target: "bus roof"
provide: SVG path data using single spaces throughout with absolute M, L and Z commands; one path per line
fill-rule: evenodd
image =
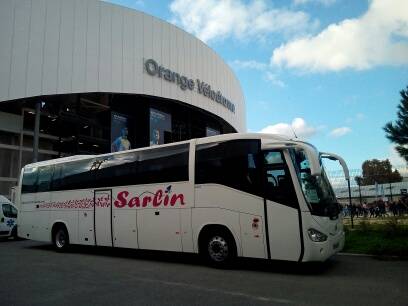
M 215 142 L 232 140 L 239 139 L 259 139 L 268 141 L 269 143 L 278 142 L 278 143 L 288 141 L 303 142 L 302 140 L 290 138 L 284 135 L 271 134 L 259 133 L 232 133 L 228 134 L 224 134 L 207 137 L 199 138 L 183 141 L 153 146 L 147 147 L 143 147 L 130 150 L 111 153 L 107 153 L 99 155 L 78 155 L 60 158 L 44 161 L 39 162 L 26 165 L 24 168 L 29 168 L 50 165 L 81 160 L 91 159 L 96 157 L 111 156 L 113 155 L 140 151 L 166 147 L 187 143 L 194 141 L 198 144 L 202 144 Z
M 63 163 L 73 161 L 90 159 L 95 157 L 99 155 L 73 155 L 75 156 L 71 156 L 59 158 L 43 161 L 38 162 L 29 164 L 26 165 L 25 168 L 29 168 L 36 167 L 44 166 L 54 164 Z
M 224 134 L 207 137 L 199 138 L 196 139 L 196 143 L 199 144 L 209 143 L 219 141 L 224 141 L 238 139 L 266 139 L 272 141 L 280 142 L 285 141 L 292 141 L 294 140 L 284 135 L 273 134 L 259 133 L 232 133 L 230 134 Z

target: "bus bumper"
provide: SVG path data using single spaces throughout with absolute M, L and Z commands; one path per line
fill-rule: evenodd
M 323 242 L 313 242 L 309 240 L 309 244 L 310 248 L 308 253 L 310 253 L 303 258 L 303 261 L 324 261 L 342 250 L 344 246 L 345 240 L 345 231 L 340 231 L 335 235 L 329 235 L 327 240 Z

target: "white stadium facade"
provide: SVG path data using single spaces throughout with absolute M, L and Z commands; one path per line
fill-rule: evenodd
M 12 186 L 16 185 L 21 167 L 30 162 L 80 154 L 95 154 L 172 142 L 218 134 L 245 131 L 245 101 L 239 82 L 230 68 L 213 50 L 193 36 L 171 24 L 138 11 L 96 0 L 7 0 L 0 3 L 0 194 L 8 195 Z

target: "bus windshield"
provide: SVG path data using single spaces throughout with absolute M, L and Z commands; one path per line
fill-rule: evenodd
M 320 162 L 322 168 L 320 176 L 312 176 L 310 169 L 309 162 L 304 151 L 302 150 L 291 150 L 291 155 L 297 174 L 298 179 L 306 200 L 313 215 L 323 216 L 327 216 L 331 218 L 337 218 L 339 211 L 338 203 L 321 161 Z

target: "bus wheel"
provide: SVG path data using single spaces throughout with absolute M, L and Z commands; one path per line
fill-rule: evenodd
M 201 249 L 203 254 L 211 265 L 220 268 L 225 268 L 230 267 L 234 260 L 236 256 L 236 248 L 234 240 L 231 234 L 224 230 L 223 231 L 211 232 L 208 235 L 207 234 Z
M 53 232 L 53 240 L 54 246 L 57 251 L 64 251 L 68 248 L 69 244 L 69 238 L 68 233 L 65 227 L 66 226 L 58 226 Z

